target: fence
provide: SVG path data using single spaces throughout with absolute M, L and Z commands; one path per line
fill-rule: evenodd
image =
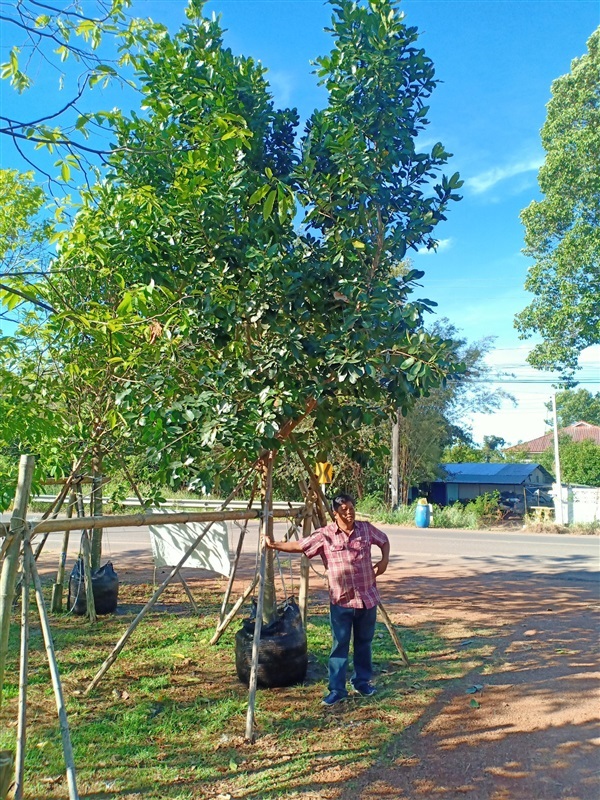
M 559 507 L 558 490 L 558 484 L 553 484 L 553 489 L 555 512 L 555 519 L 565 524 L 580 523 L 591 523 L 600 521 L 600 488 L 579 486 L 563 485 L 561 490 L 562 508 Z

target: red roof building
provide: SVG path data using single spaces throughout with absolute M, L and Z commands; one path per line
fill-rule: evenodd
M 576 442 L 591 439 L 595 444 L 600 445 L 600 426 L 591 424 L 584 421 L 579 421 L 571 425 L 558 430 L 559 436 L 566 435 Z M 535 439 L 520 443 L 512 447 L 506 448 L 506 452 L 524 451 L 533 456 L 539 455 L 553 445 L 553 432 L 551 431 L 544 435 Z

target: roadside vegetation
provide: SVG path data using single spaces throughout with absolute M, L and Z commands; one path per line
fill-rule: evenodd
M 438 528 L 452 528 L 473 530 L 496 524 L 502 519 L 502 513 L 499 506 L 499 494 L 495 492 L 485 494 L 466 504 L 459 502 L 444 507 L 433 504 L 430 526 Z M 417 503 L 399 506 L 395 509 L 390 509 L 379 495 L 371 495 L 359 501 L 357 508 L 360 513 L 368 516 L 370 521 L 411 527 L 416 527 L 415 519 Z

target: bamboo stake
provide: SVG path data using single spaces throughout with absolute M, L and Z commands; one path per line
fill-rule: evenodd
M 0 800 L 5 800 L 12 782 L 14 754 L 11 750 L 0 750 Z
M 310 563 L 308 558 L 303 553 L 301 557 L 300 574 L 299 601 L 299 607 L 304 628 L 306 629 L 308 602 Z M 312 498 L 309 494 L 306 499 L 306 510 L 303 522 L 302 538 L 308 537 L 311 533 L 312 526 L 313 506 Z
M 79 800 L 76 782 L 75 768 L 69 728 L 63 696 L 58 665 L 56 659 L 49 621 L 44 601 L 42 586 L 30 545 L 26 544 L 24 550 L 24 557 L 28 558 L 35 591 L 40 620 L 49 666 L 58 714 L 65 762 L 69 795 L 70 800 Z
M 182 584 L 186 593 L 191 606 L 195 614 L 199 615 L 200 611 L 196 602 L 187 583 L 179 571 L 178 573 L 178 577 Z
M 95 607 L 95 601 L 93 591 L 91 547 L 88 533 L 85 529 L 82 534 L 82 541 L 81 539 L 84 576 L 84 584 L 86 599 L 86 616 L 92 624 L 97 623 L 97 617 Z
M 96 623 L 97 619 L 95 607 L 95 602 L 93 594 L 92 569 L 92 562 L 90 542 L 88 532 L 85 528 L 82 532 L 81 545 L 84 575 L 84 586 L 86 598 L 86 616 L 92 624 Z M 78 513 L 79 517 L 84 517 L 85 511 L 82 491 L 79 485 L 76 492 L 76 498 Z
M 43 514 L 41 519 L 46 520 L 53 513 L 57 506 L 60 508 L 69 492 L 73 483 L 79 483 L 83 480 L 87 482 L 84 478 L 77 479 L 77 473 L 81 466 L 89 451 L 85 450 L 78 460 L 74 464 L 69 476 L 63 483 L 63 487 L 54 501 L 50 506 Z
M 217 643 L 229 625 L 236 615 L 238 610 L 243 604 L 255 588 L 258 582 L 259 578 L 257 573 L 253 580 L 233 606 L 223 621 L 219 625 L 209 643 L 213 645 Z
M 5 552 L 0 579 L 0 706 L 2 702 L 3 686 L 11 618 L 11 609 L 15 591 L 21 542 L 21 533 L 26 523 L 26 515 L 35 462 L 34 455 L 22 455 L 20 459 L 17 486 L 10 525 L 9 544 Z
M 58 532 L 82 529 L 128 527 L 137 527 L 153 525 L 213 521 L 242 520 L 260 519 L 261 514 L 259 510 L 220 510 L 203 512 L 177 512 L 160 514 L 148 513 L 129 515 L 115 515 L 100 517 L 87 517 L 69 520 L 63 519 L 41 521 L 33 526 L 33 534 L 48 532 Z M 301 505 L 288 509 L 273 509 L 272 514 L 274 518 L 289 518 L 293 512 L 301 510 Z M 223 509 L 229 499 L 222 504 Z
M 147 519 L 154 516 L 155 522 L 163 524 L 167 521 L 192 521 L 188 518 L 201 516 L 205 522 L 207 516 L 212 516 L 213 518 L 203 531 L 187 550 L 181 560 L 171 571 L 167 577 L 154 593 L 148 602 L 139 613 L 119 640 L 111 653 L 102 665 L 84 692 L 85 695 L 89 694 L 98 684 L 104 675 L 117 658 L 129 638 L 148 611 L 154 606 L 162 593 L 209 530 L 215 517 L 222 518 L 223 512 L 218 512 L 210 515 L 184 514 L 135 515 Z M 223 509 L 233 499 L 246 480 L 246 474 L 221 505 Z M 172 517 L 180 517 L 186 517 L 182 520 L 173 520 Z M 224 513 L 236 514 L 230 511 Z M 250 512 L 242 512 L 243 515 Z M 140 524 L 148 524 L 146 521 Z M 104 524 L 103 527 L 110 527 Z
M 0 564 L 2 562 L 11 542 L 11 538 L 9 534 L 2 525 L 3 530 L 0 534 L 4 537 L 2 543 L 0 546 Z
M 51 608 L 52 613 L 60 613 L 62 610 L 62 604 L 64 584 L 64 577 L 70 534 L 69 530 L 64 532 L 60 558 L 56 581 L 52 589 Z M 67 518 L 71 520 L 73 513 L 74 507 L 76 500 L 74 492 L 71 492 L 67 508 Z
M 220 612 L 220 618 L 218 628 L 225 618 L 227 607 L 232 590 L 245 536 L 247 529 L 248 521 L 246 521 L 244 526 L 241 528 L 233 564 L 227 587 L 223 599 Z M 257 479 L 255 479 L 251 490 L 250 497 L 247 508 L 251 509 L 255 494 L 257 485 Z
M 265 458 L 265 485 L 263 509 L 260 530 L 260 542 L 261 554 L 259 576 L 259 585 L 252 652 L 251 669 L 249 683 L 249 698 L 246 722 L 245 739 L 253 743 L 254 736 L 255 701 L 257 685 L 259 652 L 266 579 L 267 556 L 266 538 L 269 534 L 270 517 L 272 518 L 272 487 L 273 465 L 273 453 L 269 452 Z
M 398 651 L 405 666 L 410 666 L 410 662 L 402 645 L 401 641 L 389 616 L 381 603 L 379 603 L 378 608 L 385 624 Z
M 29 617 L 30 585 L 31 579 L 29 559 L 24 556 L 21 595 L 21 629 L 20 652 L 18 719 L 15 782 L 14 794 L 15 800 L 22 800 L 24 781 L 24 764 L 26 748 L 27 704 L 28 674 L 29 632 Z M 23 537 L 23 552 L 29 545 L 29 529 L 27 525 Z
M 103 517 L 102 467 L 102 453 L 99 447 L 95 447 L 92 456 L 92 486 L 90 498 L 90 516 Z M 93 530 L 90 537 L 91 565 L 93 569 L 97 569 L 101 566 L 102 552 L 102 542 L 103 530 L 99 528 Z

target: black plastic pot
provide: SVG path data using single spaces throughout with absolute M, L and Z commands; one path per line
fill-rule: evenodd
M 293 602 L 288 602 L 279 612 L 279 617 L 275 622 L 262 628 L 259 646 L 257 685 L 263 688 L 283 687 L 300 683 L 305 679 L 308 661 L 306 636 L 298 606 Z M 239 680 L 244 684 L 249 685 L 255 623 L 255 619 L 245 619 L 236 635 L 236 669 Z
M 96 613 L 100 615 L 114 613 L 117 607 L 119 582 L 118 577 L 111 562 L 107 562 L 104 566 L 92 571 L 92 588 Z M 82 616 L 87 613 L 87 605 L 84 580 L 83 561 L 80 557 L 76 562 L 70 575 L 68 599 L 68 607 L 74 614 Z

